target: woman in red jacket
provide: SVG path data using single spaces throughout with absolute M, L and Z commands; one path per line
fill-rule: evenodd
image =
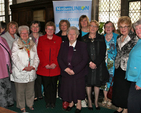
M 46 33 L 45 35 L 40 37 L 39 40 L 37 48 L 37 50 L 40 61 L 37 72 L 38 75 L 42 76 L 43 84 L 44 88 L 45 100 L 46 104 L 46 108 L 52 107 L 53 109 L 55 106 L 56 97 L 57 81 L 57 76 L 60 75 L 60 69 L 58 63 L 57 58 L 61 43 L 62 42 L 61 37 L 56 36 L 54 33 L 56 28 L 54 23 L 50 21 L 46 23 L 45 28 Z

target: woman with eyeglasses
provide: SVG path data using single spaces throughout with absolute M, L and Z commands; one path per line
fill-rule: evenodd
M 83 37 L 85 43 L 86 41 L 87 45 L 87 48 L 89 57 L 88 66 L 88 74 L 86 76 L 86 90 L 88 98 L 88 108 L 89 110 L 93 110 L 91 96 L 92 87 L 94 87 L 95 101 L 94 100 L 96 110 L 100 110 L 100 108 L 98 104 L 99 91 L 100 87 L 106 84 L 107 81 L 108 83 L 109 78 L 109 74 L 107 69 L 106 67 L 105 60 L 106 50 L 106 46 L 104 38 L 104 36 L 97 33 L 99 25 L 97 21 L 96 20 L 92 20 L 90 23 L 89 28 L 89 33 Z
M 113 84 L 113 81 L 115 66 L 114 67 L 116 54 L 117 53 L 116 48 L 116 42 L 118 34 L 114 33 L 115 29 L 114 30 L 114 25 L 111 21 L 107 21 L 104 26 L 104 28 L 105 34 L 104 34 L 106 46 L 106 55 L 105 60 L 107 68 L 109 72 L 109 83 L 108 81 L 104 87 L 102 87 L 104 95 L 104 100 L 103 98 L 102 104 L 103 106 L 107 105 L 105 106 L 110 107 L 112 105 L 111 100 L 111 98 L 108 98 L 107 95 L 110 88 L 110 86 L 114 85 Z
M 120 34 L 117 38 L 117 42 L 116 46 L 117 50 L 117 55 L 115 61 L 115 72 L 113 84 L 113 91 L 112 102 L 115 106 L 120 107 L 113 113 L 127 113 L 127 102 L 130 85 L 130 82 L 125 79 L 125 76 L 129 54 L 131 50 L 135 45 L 136 44 L 138 39 L 135 34 L 131 31 L 131 27 L 132 25 L 131 20 L 130 18 L 126 16 L 123 16 L 119 18 L 118 23 L 118 27 L 120 31 L 121 35 Z
M 16 99 L 17 107 L 20 108 L 21 112 L 25 113 L 26 111 L 25 106 L 26 108 L 25 103 L 29 108 L 30 110 L 34 110 L 33 106 L 34 102 L 34 82 L 36 78 L 36 71 L 38 66 L 39 60 L 37 53 L 37 51 L 35 43 L 29 37 L 29 27 L 24 25 L 23 25 L 18 28 L 19 35 L 20 33 L 20 38 L 16 40 L 13 44 L 12 51 L 12 59 L 13 63 L 12 68 L 12 73 L 10 77 L 11 81 L 12 81 L 15 83 L 16 93 Z
M 45 100 L 46 104 L 46 108 L 50 108 L 48 107 L 54 108 L 55 106 L 56 99 L 56 95 L 57 85 L 58 75 L 60 75 L 60 68 L 57 59 L 60 48 L 62 41 L 61 37 L 58 36 L 54 34 L 56 28 L 54 23 L 50 21 L 46 23 L 45 28 L 46 34 L 40 37 L 38 42 L 37 51 L 40 61 L 37 72 L 38 75 L 42 77 L 44 90 Z

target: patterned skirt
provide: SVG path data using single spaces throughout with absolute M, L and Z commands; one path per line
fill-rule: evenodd
M 0 106 L 3 107 L 7 107 L 13 104 L 14 104 L 13 98 L 11 90 L 11 83 L 9 77 L 1 79 L 0 80 Z

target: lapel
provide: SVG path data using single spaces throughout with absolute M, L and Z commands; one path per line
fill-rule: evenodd
M 74 60 L 75 62 L 75 58 L 78 52 L 79 43 L 77 39 L 77 41 L 75 47 L 73 50 L 73 54 L 71 62 L 73 63 Z

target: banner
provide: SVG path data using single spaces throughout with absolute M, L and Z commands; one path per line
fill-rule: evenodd
M 82 15 L 87 15 L 90 21 L 91 19 L 91 12 L 92 0 L 85 0 L 87 1 L 81 0 L 83 1 L 53 1 L 54 13 L 54 18 L 55 22 L 54 20 L 56 27 L 56 34 L 59 30 L 59 24 L 60 20 L 64 19 L 69 21 L 71 25 L 72 26 L 76 26 L 79 30 L 79 24 L 78 26 L 79 21 L 79 17 Z

